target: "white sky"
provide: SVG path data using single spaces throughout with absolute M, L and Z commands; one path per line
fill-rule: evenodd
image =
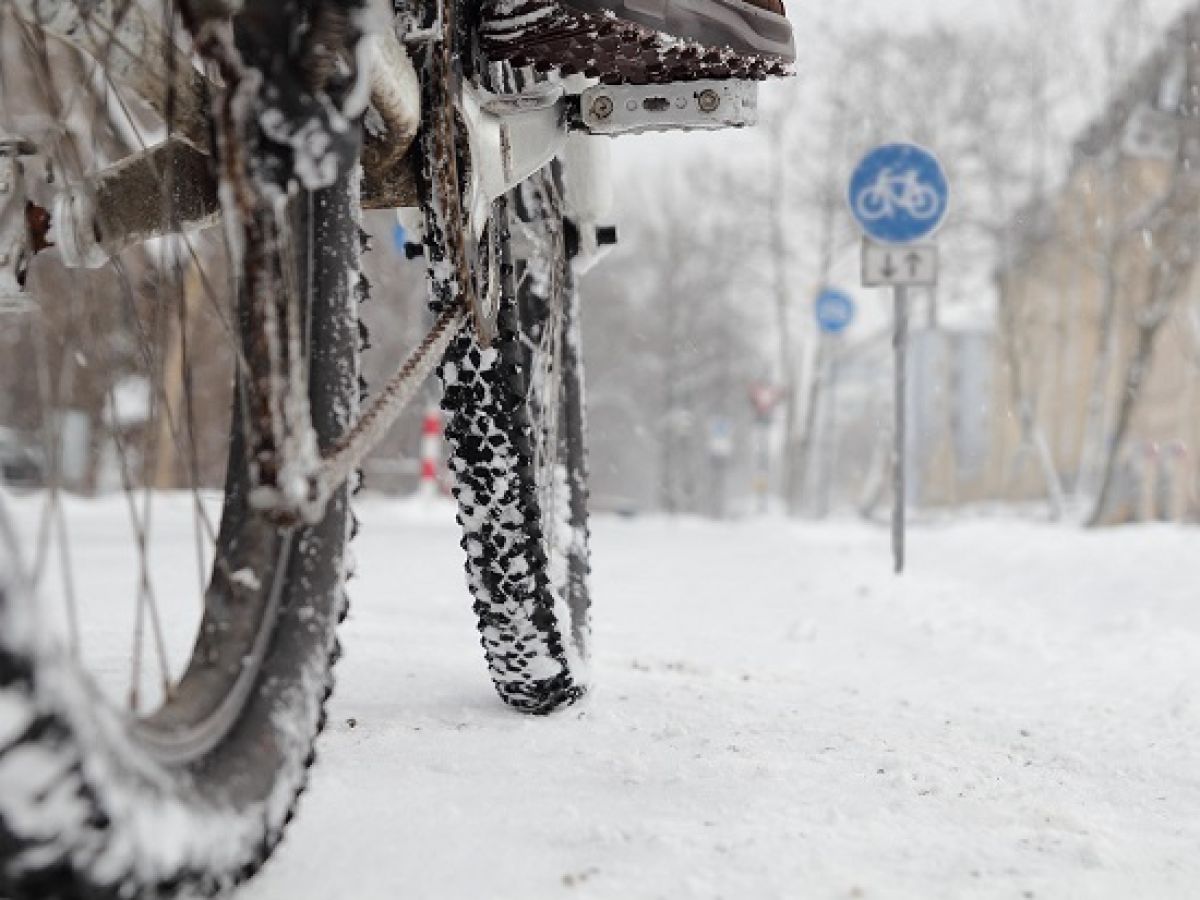
M 891 24 L 904 29 L 920 28 L 932 22 L 956 22 L 960 21 L 985 22 L 1012 20 L 1012 9 L 1017 5 L 1015 0 L 854 0 L 850 3 L 825 0 L 793 0 L 788 6 L 789 12 L 798 21 L 810 15 L 838 24 Z
M 900 28 L 919 28 L 931 23 L 1014 23 L 1020 20 L 1021 0 L 793 0 L 788 4 L 789 14 L 798 21 L 810 15 L 838 24 L 892 24 Z M 1093 14 L 1113 6 L 1113 0 L 1034 0 L 1040 7 L 1047 6 L 1067 12 L 1084 12 Z M 1142 0 L 1143 14 L 1153 21 L 1162 22 L 1176 14 L 1187 5 L 1187 0 Z
M 995 26 L 999 32 L 1022 27 L 1021 10 L 1031 3 L 1062 25 L 1061 32 L 1076 42 L 1071 49 L 1099 58 L 1103 32 L 1118 4 L 1128 11 L 1138 0 L 785 0 L 796 32 L 799 58 L 797 79 L 837 78 L 837 73 L 823 70 L 821 44 L 848 30 L 893 25 L 897 30 L 912 31 L 935 25 L 969 28 Z M 763 128 L 700 134 L 677 133 L 624 137 L 612 142 L 618 221 L 631 215 L 636 206 L 652 202 L 659 179 L 684 160 L 710 159 L 714 169 L 761 164 L 765 135 Z M 1152 32 L 1168 24 L 1187 6 L 1200 0 L 1140 0 L 1140 18 L 1144 25 L 1143 35 L 1125 51 L 1139 56 L 1151 50 Z M 832 280 L 849 285 L 857 282 L 858 252 L 848 252 L 836 262 Z M 873 317 L 864 313 L 878 304 L 863 303 L 860 308 L 863 329 L 872 324 L 867 320 L 887 318 L 882 305 Z M 769 106 L 773 84 L 763 86 L 764 107 Z M 1093 98 L 1098 107 L 1104 99 L 1098 91 Z
M 804 68 L 805 42 L 821 32 L 885 25 L 912 31 L 934 24 L 946 25 L 1014 27 L 1020 23 L 1023 0 L 784 0 L 796 31 L 799 54 L 798 77 L 805 78 L 821 74 Z M 708 134 L 657 134 L 621 138 L 613 142 L 614 169 L 618 176 L 663 162 L 705 153 L 750 153 L 761 138 L 751 131 Z M 1194 0 L 1025 0 L 1074 20 L 1079 41 L 1098 45 L 1102 26 L 1117 3 L 1141 5 L 1141 14 L 1149 26 L 1164 27 Z M 764 95 L 771 91 L 771 85 L 765 85 Z

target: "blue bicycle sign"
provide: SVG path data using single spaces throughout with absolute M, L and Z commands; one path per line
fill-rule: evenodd
M 909 243 L 928 237 L 942 224 L 948 211 L 950 193 L 948 180 L 940 163 L 931 152 L 913 144 L 898 143 L 880 146 L 868 153 L 855 169 L 850 182 L 848 201 L 853 216 L 867 235 L 884 243 Z
M 843 333 L 853 321 L 855 310 L 852 298 L 845 292 L 832 288 L 826 288 L 818 295 L 815 305 L 815 312 L 818 324 L 823 333 L 835 335 Z

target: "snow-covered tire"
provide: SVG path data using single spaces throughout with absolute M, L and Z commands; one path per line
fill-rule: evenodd
M 335 630 L 345 611 L 344 550 L 351 525 L 347 487 L 336 493 L 319 524 L 288 530 L 249 507 L 241 417 L 235 414 L 218 551 L 196 649 L 181 684 L 215 680 L 231 686 L 228 691 L 177 688 L 180 694 L 221 708 L 179 709 L 172 700 L 149 720 L 135 720 L 104 699 L 74 656 L 40 626 L 42 611 L 22 567 L 12 526 L 0 520 L 0 896 L 8 900 L 155 897 L 222 894 L 254 873 L 278 843 L 305 784 L 332 685 L 331 669 L 338 652 Z M 311 196 L 311 258 L 300 258 L 312 274 L 309 369 L 311 410 L 320 445 L 328 446 L 345 431 L 358 400 L 359 218 L 356 175 Z M 163 736 L 202 730 L 220 714 L 225 725 L 188 745 L 196 751 L 174 760 L 164 753 Z M 221 655 L 237 628 L 247 628 L 256 666 L 245 655 L 232 664 Z M 234 672 L 239 664 L 254 674 L 244 678 Z
M 481 347 L 470 324 L 454 341 L 441 368 L 449 463 L 466 554 L 466 569 L 487 662 L 497 690 L 506 703 L 524 712 L 545 713 L 578 700 L 586 692 L 589 627 L 588 556 L 582 367 L 579 352 L 577 295 L 566 256 L 560 190 L 552 167 L 517 188 L 495 221 L 513 262 L 503 289 L 497 339 L 489 349 Z M 551 406 L 556 417 L 554 433 L 549 434 Z M 524 232 L 520 241 L 510 240 L 517 231 Z

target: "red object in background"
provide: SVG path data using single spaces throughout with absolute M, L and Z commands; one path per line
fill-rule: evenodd
M 442 421 L 440 410 L 435 407 L 430 407 L 425 414 L 422 427 L 421 452 L 421 479 L 419 491 L 420 495 L 430 497 L 439 494 L 439 460 L 441 453 Z
M 760 420 L 768 420 L 776 407 L 780 404 L 784 396 L 784 392 L 782 388 L 763 382 L 755 382 L 749 386 L 749 399 L 756 413 Z

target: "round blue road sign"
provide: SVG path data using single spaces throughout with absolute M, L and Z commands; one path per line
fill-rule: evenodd
M 844 292 L 833 288 L 827 288 L 818 295 L 815 306 L 815 310 L 818 324 L 822 332 L 835 335 L 840 334 L 846 330 L 853 320 L 854 316 L 854 304 L 852 298 Z
M 902 244 L 920 240 L 934 233 L 944 220 L 949 208 L 950 188 L 944 169 L 932 152 L 913 144 L 896 143 L 876 147 L 860 161 L 851 178 L 848 196 L 850 211 L 862 229 L 870 237 L 883 243 Z

